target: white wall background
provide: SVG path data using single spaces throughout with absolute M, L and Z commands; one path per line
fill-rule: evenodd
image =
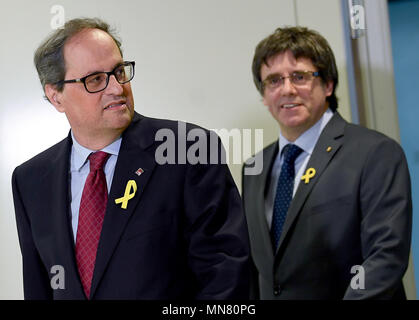
M 44 99 L 33 62 L 33 53 L 42 40 L 52 31 L 50 24 L 54 15 L 50 11 L 53 5 L 63 5 L 66 20 L 82 16 L 103 18 L 116 28 L 123 42 L 124 58 L 136 61 L 136 75 L 132 83 L 136 111 L 148 116 L 189 121 L 212 129 L 255 128 L 264 128 L 264 145 L 276 140 L 278 132 L 277 126 L 263 105 L 252 81 L 251 64 L 255 47 L 259 41 L 279 26 L 300 24 L 316 29 L 328 39 L 335 53 L 340 75 L 340 82 L 337 94 L 340 99 L 340 111 L 347 120 L 351 120 L 348 94 L 340 2 L 335 0 L 159 0 L 80 1 L 38 0 L 0 1 L 0 255 L 0 299 L 23 299 L 20 252 L 15 223 L 11 187 L 11 173 L 16 166 L 64 138 L 68 134 L 69 126 L 64 115 L 59 113 Z M 236 183 L 240 187 L 240 165 L 230 165 Z

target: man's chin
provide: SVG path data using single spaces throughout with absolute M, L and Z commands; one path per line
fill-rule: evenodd
M 308 118 L 303 115 L 295 115 L 286 117 L 280 116 L 278 114 L 277 120 L 280 125 L 287 128 L 294 129 L 292 128 L 304 127 L 306 126 L 309 120 Z
M 127 110 L 124 112 L 119 112 L 116 114 L 112 115 L 111 119 L 109 119 L 109 123 L 110 127 L 119 130 L 125 130 L 130 124 L 133 118 L 133 111 L 132 113 Z

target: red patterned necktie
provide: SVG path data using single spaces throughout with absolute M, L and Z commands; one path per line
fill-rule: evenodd
M 82 194 L 79 212 L 79 217 L 76 241 L 76 259 L 79 273 L 86 296 L 89 300 L 92 278 L 95 264 L 97 249 L 107 204 L 107 189 L 106 178 L 103 169 L 103 167 L 110 155 L 110 154 L 100 151 L 91 154 L 89 157 L 90 165 L 90 172 L 87 177 Z

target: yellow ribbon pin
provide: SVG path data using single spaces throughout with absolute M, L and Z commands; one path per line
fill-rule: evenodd
M 137 186 L 135 181 L 133 180 L 129 180 L 126 186 L 125 192 L 123 197 L 116 199 L 115 202 L 117 204 L 122 203 L 121 206 L 122 209 L 126 209 L 127 207 L 128 201 L 134 197 L 137 190 Z M 131 189 L 133 189 L 132 193 L 131 190 Z
M 301 180 L 305 180 L 305 184 L 307 184 L 311 178 L 313 178 L 315 176 L 316 170 L 313 168 L 309 168 L 308 170 L 307 168 L 305 175 L 302 176 Z

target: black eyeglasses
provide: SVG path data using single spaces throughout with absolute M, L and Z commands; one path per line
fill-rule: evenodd
M 289 78 L 291 83 L 295 86 L 299 87 L 300 86 L 304 86 L 315 77 L 321 76 L 317 70 L 316 72 L 310 71 L 296 71 L 288 76 L 281 76 L 278 74 L 273 74 L 267 77 L 262 83 L 263 88 L 267 88 L 273 90 L 284 84 L 285 78 Z
M 114 75 L 119 84 L 123 84 L 128 82 L 132 80 L 134 76 L 135 61 L 125 61 L 115 67 L 112 71 L 108 72 L 95 72 L 86 76 L 82 78 L 69 80 L 62 80 L 57 82 L 56 84 L 73 83 L 83 83 L 86 90 L 90 93 L 96 93 L 106 89 L 108 85 L 110 76 Z

